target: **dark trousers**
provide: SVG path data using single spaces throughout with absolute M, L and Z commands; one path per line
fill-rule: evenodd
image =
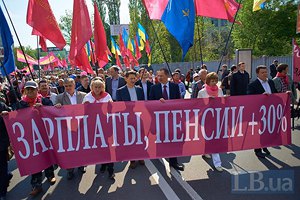
M 106 167 L 104 168 L 107 168 L 109 174 L 112 174 L 114 171 L 114 163 L 105 163 L 101 165 Z
M 177 159 L 177 157 L 171 157 L 173 158 L 169 158 L 169 165 L 174 166 L 172 165 L 177 165 L 178 164 Z
M 257 153 L 262 152 L 262 149 L 260 148 L 256 149 L 254 149 L 254 152 Z M 268 148 L 263 148 L 264 150 Z
M 33 188 L 37 187 L 41 187 L 42 185 L 43 178 L 43 174 L 42 171 L 31 175 L 31 184 Z M 45 172 L 45 174 L 46 178 L 50 178 L 49 179 L 54 177 L 54 168 L 52 164 L 51 166 L 44 170 Z
M 0 197 L 5 196 L 6 196 L 8 183 L 8 168 L 7 155 L 8 153 L 7 148 L 6 150 L 0 151 Z

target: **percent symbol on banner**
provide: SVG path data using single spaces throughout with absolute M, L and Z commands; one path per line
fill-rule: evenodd
M 284 111 L 286 107 L 286 104 L 283 109 L 281 104 L 280 103 L 277 107 L 276 114 L 277 118 L 279 121 L 278 130 L 277 128 L 277 133 L 279 133 L 280 129 L 280 127 L 282 131 L 286 132 L 287 128 L 287 119 L 285 115 L 284 117 Z

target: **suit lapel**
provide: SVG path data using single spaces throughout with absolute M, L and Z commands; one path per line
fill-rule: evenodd
M 66 92 L 65 91 L 63 98 L 63 104 L 66 105 L 70 105 L 71 103 L 71 102 Z

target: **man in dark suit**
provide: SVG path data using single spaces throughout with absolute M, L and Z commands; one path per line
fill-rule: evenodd
M 117 98 L 117 101 L 135 101 L 144 100 L 144 93 L 142 88 L 138 86 L 135 85 L 135 84 L 137 80 L 137 73 L 134 71 L 127 71 L 125 75 L 126 85 L 118 89 L 116 94 Z M 134 169 L 137 165 L 137 162 L 135 161 L 130 161 L 130 168 Z M 141 165 L 143 165 L 146 163 L 142 160 L 138 160 Z
M 117 100 L 116 93 L 117 89 L 118 89 L 126 84 L 126 83 L 123 77 L 119 76 L 119 67 L 115 65 L 110 68 L 109 67 L 109 72 L 111 76 L 107 78 L 106 77 L 105 86 L 105 91 L 109 93 L 114 101 Z
M 154 83 L 152 83 L 148 80 L 149 76 L 149 74 L 146 69 L 142 68 L 139 71 L 139 73 L 141 77 L 141 79 L 136 82 L 136 85 L 140 86 L 143 89 L 145 100 L 149 100 L 150 90 L 150 89 L 153 84 Z
M 275 87 L 275 85 L 272 79 L 268 79 L 268 74 L 267 67 L 263 65 L 259 65 L 256 69 L 257 79 L 248 85 L 247 93 L 250 94 L 264 94 L 268 95 L 273 93 L 277 93 L 277 91 Z M 260 149 L 255 149 L 254 151 L 257 157 L 264 158 L 265 158 L 265 154 L 268 155 L 270 155 L 271 154 L 267 148 L 262 148 L 264 149 L 258 148 Z M 262 150 L 266 153 L 264 154 L 263 152 L 262 154 Z
M 231 78 L 230 87 L 230 94 L 231 96 L 246 95 L 247 93 L 247 87 L 249 83 L 249 75 L 247 71 L 245 71 L 245 64 L 244 62 L 240 62 L 238 65 L 238 72 L 234 73 Z
M 160 100 L 161 102 L 165 102 L 165 100 L 172 99 L 179 99 L 181 98 L 180 94 L 179 87 L 177 84 L 169 82 L 168 79 L 170 75 L 169 70 L 165 68 L 161 68 L 157 73 L 159 83 L 151 87 L 150 92 L 149 100 Z M 182 171 L 184 170 L 184 166 L 178 164 L 177 159 L 175 156 L 174 158 L 170 158 L 169 161 L 170 166 L 177 170 L 181 170 Z

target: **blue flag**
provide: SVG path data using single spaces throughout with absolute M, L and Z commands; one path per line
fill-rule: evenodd
M 182 49 L 183 53 L 182 58 L 183 59 L 191 46 L 193 46 L 194 36 L 195 16 L 195 12 L 194 1 L 192 0 L 169 0 L 169 2 L 162 16 L 161 20 L 165 25 L 167 29 L 176 39 L 180 45 Z
M 2 11 L 1 6 L 0 8 L 0 28 L 1 38 L 0 45 L 1 47 L 1 42 L 2 40 L 2 45 L 4 49 L 4 57 L 3 64 L 5 68 L 7 73 L 8 74 L 9 74 L 15 71 L 15 67 L 14 56 L 12 47 L 14 42 L 13 41 L 12 35 L 9 28 L 8 24 Z M 5 74 L 2 68 L 3 66 L 1 66 L 1 71 L 2 75 L 6 75 Z

